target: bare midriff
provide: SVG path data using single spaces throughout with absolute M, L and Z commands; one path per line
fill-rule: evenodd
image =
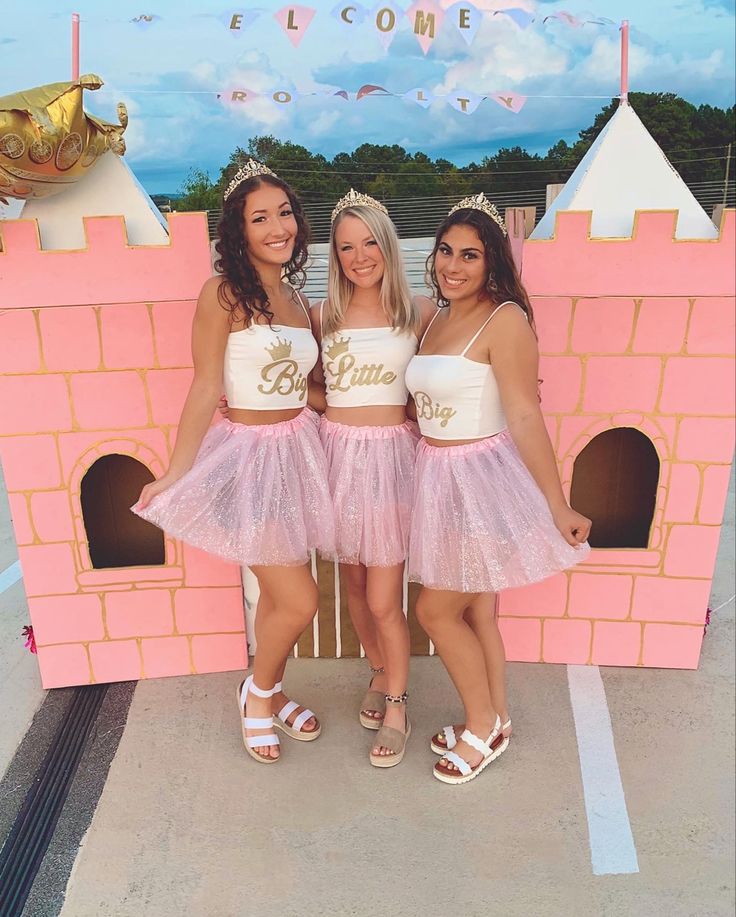
M 232 422 L 247 425 L 269 425 L 291 420 L 300 415 L 305 408 L 299 408 L 284 410 L 264 410 L 242 409 L 229 408 L 228 419 Z
M 407 420 L 405 405 L 384 405 L 382 406 L 370 406 L 335 408 L 328 406 L 325 413 L 326 418 L 332 422 L 349 426 L 372 426 L 376 427 L 401 425 Z
M 469 439 L 447 440 L 436 439 L 428 437 L 423 437 L 426 443 L 429 445 L 437 447 L 450 447 L 482 442 L 499 434 L 493 434 L 493 435 L 485 437 Z

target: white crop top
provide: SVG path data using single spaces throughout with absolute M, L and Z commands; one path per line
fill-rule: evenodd
M 326 400 L 329 407 L 343 408 L 369 406 L 405 405 L 408 398 L 405 376 L 407 366 L 418 349 L 416 334 L 398 331 L 388 326 L 372 328 L 349 328 L 322 336 L 321 354 L 325 380 Z M 320 327 L 322 320 L 323 302 L 320 307 Z
M 500 304 L 482 325 L 460 354 L 418 354 L 410 361 L 406 373 L 406 383 L 415 401 L 418 425 L 423 436 L 440 440 L 468 440 L 489 437 L 506 429 L 507 425 L 496 380 L 491 365 L 467 359 L 466 354 L 491 320 L 503 306 L 515 303 L 505 302 Z M 422 339 L 422 344 L 431 324 L 439 313 L 438 309 L 428 326 Z
M 225 393 L 230 407 L 236 409 L 267 410 L 284 410 L 304 407 L 307 402 L 308 375 L 318 359 L 318 346 L 311 330 L 311 324 L 305 327 L 259 324 L 253 322 L 248 328 L 229 334 L 224 356 L 223 378 Z M 300 302 L 309 323 L 309 317 L 300 298 Z

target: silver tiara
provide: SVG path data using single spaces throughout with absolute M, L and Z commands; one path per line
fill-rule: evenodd
M 223 200 L 227 200 L 230 194 L 236 189 L 238 185 L 244 181 L 259 175 L 270 175 L 277 178 L 275 173 L 265 165 L 253 159 L 249 159 L 238 171 L 226 189 L 223 195 Z
M 491 218 L 499 227 L 506 238 L 507 234 L 507 228 L 495 205 L 486 199 L 484 193 L 481 192 L 473 196 L 466 197 L 450 209 L 448 216 L 462 209 L 473 209 L 481 211 Z
M 342 198 L 338 202 L 332 212 L 331 217 L 331 222 L 333 222 L 338 214 L 343 210 L 351 207 L 362 206 L 376 210 L 388 216 L 388 210 L 383 204 L 372 197 L 362 193 L 357 192 L 351 188 L 349 192 Z

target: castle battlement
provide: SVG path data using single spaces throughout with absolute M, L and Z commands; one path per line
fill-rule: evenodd
M 0 285 L 3 309 L 23 309 L 39 307 L 195 299 L 202 284 L 212 273 L 209 241 L 206 218 L 203 213 L 170 214 L 168 218 L 170 241 L 165 245 L 130 245 L 124 219 L 120 216 L 85 217 L 83 221 L 87 246 L 77 250 L 45 250 L 41 248 L 39 228 L 36 220 L 0 221 Z
M 530 294 L 551 296 L 570 293 L 580 296 L 731 296 L 736 292 L 736 280 L 731 266 L 736 239 L 736 210 L 724 210 L 718 239 L 675 239 L 675 230 L 678 214 L 676 210 L 654 210 L 636 211 L 632 236 L 624 238 L 591 238 L 591 211 L 561 211 L 556 214 L 555 231 L 551 239 L 527 239 L 523 247 L 523 279 Z

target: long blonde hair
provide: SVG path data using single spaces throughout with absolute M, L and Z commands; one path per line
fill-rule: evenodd
M 346 208 L 339 213 L 332 224 L 330 238 L 328 276 L 328 296 L 323 308 L 322 327 L 324 334 L 334 333 L 343 326 L 346 312 L 354 291 L 354 284 L 345 277 L 339 261 L 335 238 L 337 228 L 345 216 L 351 215 L 361 220 L 370 231 L 383 256 L 385 264 L 380 293 L 380 301 L 389 322 L 395 330 L 404 331 L 414 330 L 418 322 L 418 311 L 411 295 L 404 268 L 399 242 L 394 225 L 388 216 L 374 208 L 362 205 L 357 205 Z

